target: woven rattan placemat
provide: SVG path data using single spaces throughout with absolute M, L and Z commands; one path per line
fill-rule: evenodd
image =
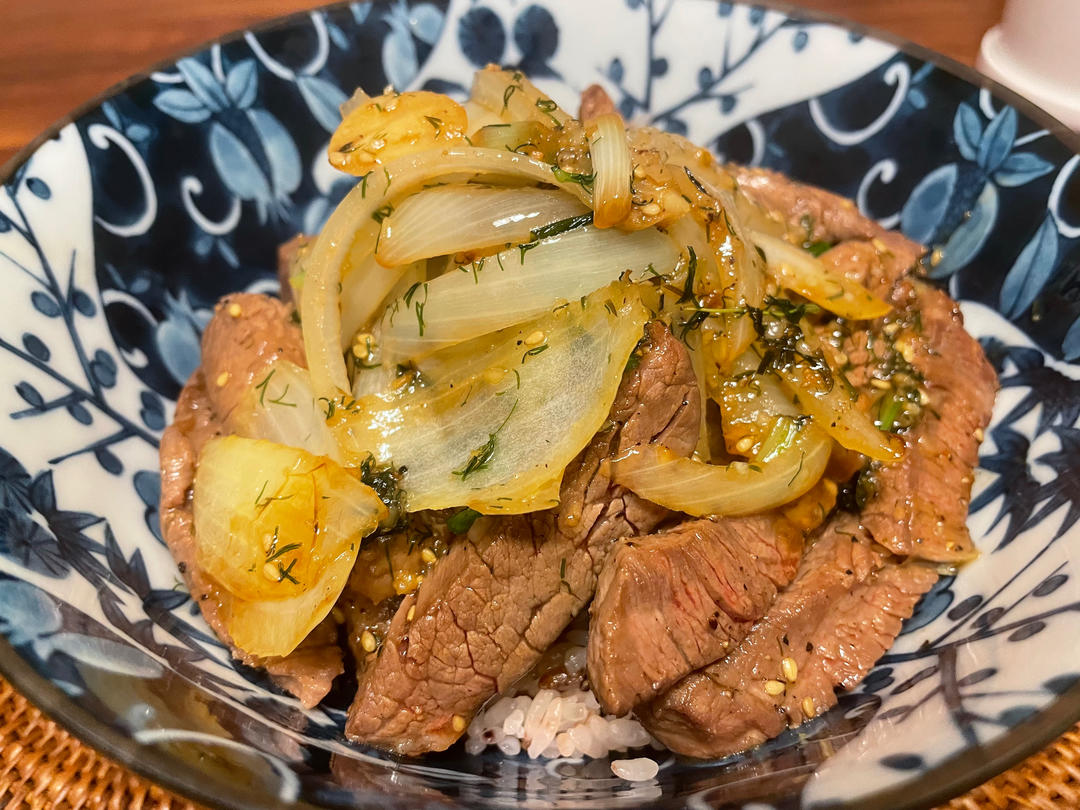
M 201 808 L 150 783 L 84 745 L 47 718 L 0 677 L 0 805 L 6 810 L 28 809 L 39 810 L 197 810 Z M 1075 727 L 1050 746 L 1009 771 L 948 804 L 948 810 L 1005 810 L 1024 809 L 1055 810 L 1080 807 L 1080 726 Z

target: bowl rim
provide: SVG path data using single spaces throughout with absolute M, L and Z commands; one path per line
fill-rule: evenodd
M 207 789 L 200 770 L 149 745 L 141 744 L 91 713 L 46 677 L 38 673 L 15 649 L 6 636 L 0 636 L 0 672 L 26 699 L 75 738 L 152 783 L 205 806 L 225 810 L 323 810 L 301 798 L 287 803 L 277 799 L 260 799 L 256 805 L 240 791 L 218 779 Z M 1080 721 L 1080 681 L 1059 694 L 1051 703 L 992 742 L 968 748 L 932 767 L 915 780 L 860 798 L 855 804 L 844 802 L 818 806 L 818 810 L 927 810 L 985 783 L 1046 747 Z M 729 0 L 739 5 L 763 7 L 803 21 L 824 23 L 886 43 L 973 86 L 987 91 L 1048 131 L 1071 152 L 1080 156 L 1080 131 L 1076 131 L 1023 96 L 968 65 L 901 36 L 833 13 L 803 7 L 787 0 Z M 234 43 L 249 32 L 262 33 L 294 25 L 299 19 L 355 5 L 356 0 L 338 0 L 263 20 L 174 53 L 117 82 L 54 121 L 0 166 L 0 184 L 7 184 L 45 142 L 55 139 L 63 128 L 85 117 L 109 100 L 187 56 L 203 53 L 214 45 Z M 386 793 L 370 793 L 375 807 L 385 807 Z M 361 0 L 374 4 L 389 0 Z

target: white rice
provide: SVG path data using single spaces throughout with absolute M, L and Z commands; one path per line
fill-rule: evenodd
M 624 751 L 649 745 L 662 748 L 635 718 L 604 715 L 595 696 L 590 690 L 575 687 L 563 692 L 524 684 L 514 694 L 501 696 L 475 716 L 467 730 L 465 744 L 466 752 L 475 756 L 489 746 L 496 746 L 505 756 L 515 756 L 522 752 L 531 758 L 602 758 L 614 751 Z M 611 764 L 613 774 L 629 781 L 649 781 L 659 772 L 657 762 L 647 758 L 614 760 Z M 570 673 L 582 672 L 585 664 L 585 649 L 574 645 L 566 651 L 564 669 Z

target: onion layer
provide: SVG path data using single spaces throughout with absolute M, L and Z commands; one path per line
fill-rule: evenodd
M 376 257 L 382 265 L 391 267 L 427 258 L 528 242 L 534 229 L 587 212 L 588 208 L 578 200 L 558 190 L 532 188 L 499 188 L 464 185 L 440 187 L 420 191 L 401 202 L 383 222 Z
M 591 125 L 588 132 L 594 177 L 594 224 L 599 228 L 611 227 L 624 221 L 630 213 L 632 200 L 631 183 L 632 165 L 625 125 L 620 115 L 612 113 L 598 116 Z
M 827 435 L 811 423 L 790 431 L 786 444 L 775 446 L 765 459 L 733 462 L 725 466 L 708 464 L 675 454 L 662 445 L 638 445 L 611 462 L 612 480 L 632 490 L 643 498 L 671 509 L 697 516 L 737 516 L 763 511 L 790 501 L 808 491 L 823 474 L 833 445 Z M 795 423 L 787 417 L 781 417 L 781 422 Z
M 855 320 L 874 319 L 886 315 L 891 309 L 889 304 L 871 293 L 867 288 L 855 281 L 829 272 L 819 260 L 809 253 L 796 247 L 783 239 L 762 232 L 752 232 L 751 237 L 756 245 L 765 253 L 769 272 L 780 286 L 798 293 L 824 309 L 844 318 Z
M 349 385 L 341 352 L 342 328 L 339 295 L 343 272 L 349 267 L 359 267 L 371 252 L 379 232 L 379 218 L 387 213 L 388 199 L 399 199 L 419 190 L 424 184 L 450 177 L 463 179 L 519 177 L 556 185 L 591 206 L 591 198 L 579 184 L 558 182 L 551 165 L 520 154 L 490 149 L 456 147 L 429 151 L 408 156 L 387 164 L 382 172 L 375 172 L 355 186 L 333 212 L 316 240 L 306 261 L 308 269 L 301 309 L 306 354 L 315 392 L 320 396 L 335 397 L 348 390 Z M 355 280 L 360 286 L 365 279 L 362 275 Z
M 583 226 L 534 243 L 504 251 L 422 284 L 391 304 L 382 322 L 382 349 L 384 362 L 404 362 L 539 315 L 558 301 L 575 301 L 630 271 L 633 279 L 645 274 L 650 266 L 660 274 L 674 265 L 678 252 L 668 237 L 656 231 L 623 232 Z
M 622 369 L 640 337 L 648 315 L 633 286 L 618 283 L 561 306 L 534 321 L 457 345 L 421 362 L 414 380 L 404 379 L 395 393 L 365 398 L 330 421 L 349 460 L 373 453 L 378 461 L 407 468 L 402 484 L 409 511 L 466 506 L 487 514 L 509 514 L 548 508 L 556 504 L 562 471 L 602 425 L 617 391 Z
M 228 436 L 209 440 L 202 450 L 194 483 L 193 504 L 197 558 L 201 567 L 229 593 L 222 605 L 226 626 L 235 644 L 254 656 L 288 655 L 329 612 L 345 584 L 362 537 L 373 531 L 387 510 L 374 491 L 331 460 L 269 442 Z

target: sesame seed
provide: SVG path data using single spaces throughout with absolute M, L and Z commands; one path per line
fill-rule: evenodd
M 662 209 L 658 203 L 652 202 L 642 207 L 642 213 L 646 216 L 652 217 L 660 214 Z
M 982 442 L 984 438 L 984 432 L 982 428 L 977 428 L 974 432 L 974 437 L 978 442 Z
M 546 340 L 546 336 L 543 331 L 537 330 L 526 337 L 524 341 L 526 345 L 532 347 L 541 344 Z
M 882 330 L 885 335 L 891 338 L 898 332 L 901 326 L 899 322 L 894 321 L 885 325 Z
M 490 385 L 497 385 L 505 375 L 505 371 L 506 370 L 494 367 L 490 367 L 484 372 L 483 377 L 486 383 Z
M 889 250 L 886 244 L 879 238 L 876 237 L 871 240 L 871 243 L 876 250 L 881 253 L 888 253 Z
M 432 549 L 428 548 L 424 548 L 421 552 L 421 557 L 424 562 L 430 564 L 435 562 L 437 558 L 436 554 Z
M 752 436 L 745 436 L 736 443 L 735 448 L 739 453 L 744 454 L 748 453 L 752 448 L 754 444 L 754 440 Z
M 891 388 L 892 386 L 890 382 L 886 380 L 882 380 L 877 378 L 872 378 L 870 381 L 870 385 L 875 388 L 881 390 L 886 390 Z
M 645 177 L 645 172 L 643 168 L 639 165 L 635 165 L 633 172 L 634 178 L 641 179 Z
M 374 634 L 369 630 L 365 629 L 362 633 L 360 639 L 360 644 L 364 651 L 369 653 L 375 651 L 377 644 Z
M 931 401 L 929 393 L 925 389 L 921 388 L 919 390 L 919 397 L 920 403 L 923 407 L 929 405 Z
M 764 685 L 764 691 L 771 696 L 778 696 L 784 693 L 786 688 L 785 684 L 783 682 L 776 680 L 767 680 Z
M 781 662 L 781 671 L 785 680 L 789 683 L 794 683 L 797 679 L 798 669 L 796 661 L 790 656 L 788 657 L 784 657 Z
M 345 614 L 340 608 L 335 606 L 331 611 L 331 616 L 334 622 L 338 624 L 344 624 L 345 620 Z
M 452 726 L 455 732 L 459 733 L 465 730 L 467 724 L 466 720 L 463 716 L 455 714 L 452 718 Z
M 807 719 L 813 718 L 816 713 L 814 702 L 811 697 L 808 696 L 803 699 L 801 706 L 804 716 Z
M 224 387 L 227 383 L 230 377 L 229 372 L 223 370 L 216 379 L 216 385 L 219 387 Z
M 407 621 L 412 621 L 414 617 L 415 613 L 415 605 L 411 605 L 407 613 Z
M 278 568 L 272 563 L 268 562 L 264 564 L 262 570 L 263 576 L 267 579 L 275 582 L 280 581 L 281 577 Z
M 930 258 L 931 266 L 935 267 L 944 259 L 944 254 L 941 248 L 935 248 L 932 252 Z
M 239 318 L 242 314 L 242 309 L 239 304 L 234 302 L 229 305 L 227 311 L 230 316 L 234 318 Z
M 844 366 L 849 362 L 849 358 L 847 354 L 842 351 L 838 351 L 835 356 L 835 360 L 837 365 Z

